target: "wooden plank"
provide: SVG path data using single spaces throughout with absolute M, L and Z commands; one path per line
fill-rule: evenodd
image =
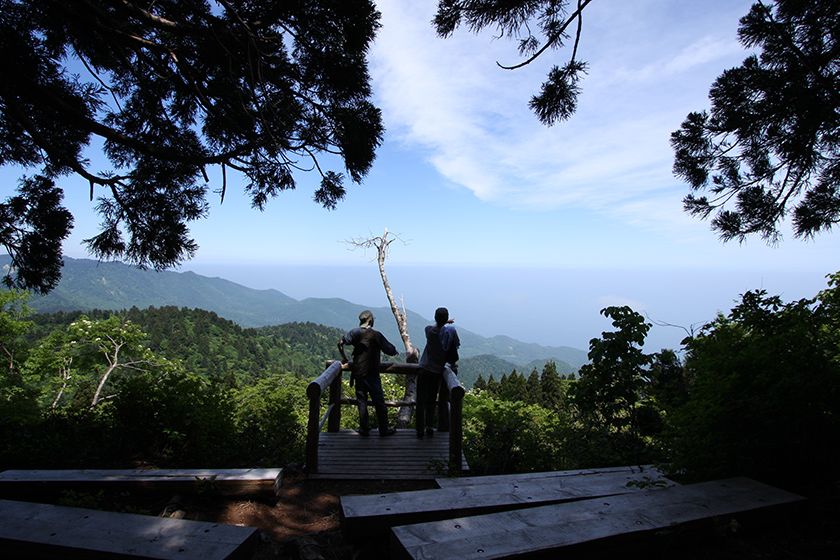
M 552 471 L 498 475 L 492 475 L 465 477 L 444 477 L 436 479 L 436 483 L 441 487 L 468 486 L 479 484 L 506 482 L 519 482 L 547 478 L 557 478 L 614 473 L 622 473 L 626 475 L 628 481 L 633 480 L 655 484 L 657 480 L 665 478 L 663 473 L 652 465 L 642 465 L 640 466 L 625 466 L 558 471 Z
M 319 464 L 318 473 L 308 473 L 308 478 L 319 479 L 344 479 L 351 480 L 368 479 L 372 480 L 383 479 L 430 480 L 443 475 L 448 470 L 449 442 L 448 437 L 417 438 L 414 430 L 402 429 L 392 436 L 382 438 L 378 436 L 375 430 L 366 438 L 351 430 L 321 433 L 318 448 Z M 468 470 L 468 464 L 462 454 L 461 469 Z
M 489 558 L 526 557 L 533 555 L 555 556 L 565 547 L 604 541 L 694 522 L 790 504 L 803 500 L 800 496 L 745 478 L 724 480 L 631 493 L 602 498 L 416 524 L 392 528 L 391 546 L 395 557 L 420 559 L 439 558 L 485 559 Z
M 487 513 L 631 492 L 639 492 L 643 488 L 632 483 L 625 472 L 612 472 L 580 476 L 544 478 L 521 481 L 503 481 L 492 484 L 479 484 L 471 486 L 455 486 L 446 488 L 375 495 L 345 496 L 341 498 L 341 523 L 346 535 L 352 539 L 381 535 L 391 526 Z M 672 481 L 660 476 L 657 482 L 663 486 L 673 485 Z
M 4 500 L 0 500 L 0 545 L 6 557 L 97 558 L 140 558 L 215 560 L 251 557 L 258 539 L 258 530 L 254 528 L 132 514 L 114 513 L 87 509 Z
M 268 491 L 277 493 L 282 483 L 282 469 L 275 468 L 265 469 L 146 469 L 100 470 L 89 469 L 77 470 L 8 470 L 0 472 L 0 493 L 18 493 L 23 490 L 34 490 L 58 487 L 63 488 L 85 486 L 112 487 L 164 488 L 168 490 L 183 489 L 211 488 L 222 493 L 259 492 Z

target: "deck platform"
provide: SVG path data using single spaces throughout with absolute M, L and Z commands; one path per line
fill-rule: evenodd
M 351 430 L 343 430 L 336 432 L 321 432 L 318 444 L 318 471 L 307 475 L 309 479 L 366 480 L 395 479 L 408 480 L 430 480 L 446 475 L 449 453 L 449 439 L 447 433 L 435 433 L 433 437 L 417 438 L 414 429 L 400 429 L 396 434 L 382 438 L 374 429 L 366 438 Z M 462 453 L 462 471 L 468 471 L 468 465 Z

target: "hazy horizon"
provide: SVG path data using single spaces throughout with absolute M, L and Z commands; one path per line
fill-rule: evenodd
M 426 318 L 432 318 L 436 306 L 446 306 L 458 325 L 486 337 L 501 335 L 546 346 L 569 346 L 586 351 L 590 339 L 614 328 L 599 312 L 609 305 L 629 305 L 653 323 L 645 349 L 650 352 L 666 348 L 677 349 L 686 332 L 678 327 L 695 328 L 713 320 L 718 312 L 728 313 L 745 291 L 763 289 L 787 302 L 813 296 L 826 286 L 825 275 L 812 270 L 725 270 L 675 269 L 646 270 L 537 268 L 528 267 L 385 265 L 394 296 L 408 308 Z M 275 289 L 295 299 L 339 297 L 357 304 L 375 307 L 389 306 L 375 262 L 353 265 L 279 265 L 235 263 L 212 263 L 193 261 L 183 265 L 179 270 L 223 278 L 254 289 Z M 660 326 L 654 322 L 667 323 L 676 326 Z M 389 315 L 379 321 L 394 321 Z

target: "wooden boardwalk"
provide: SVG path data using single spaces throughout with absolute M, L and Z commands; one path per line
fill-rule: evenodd
M 404 429 L 391 436 L 382 438 L 374 429 L 369 436 L 364 437 L 352 430 L 344 430 L 336 432 L 321 432 L 318 444 L 318 472 L 307 474 L 310 479 L 343 479 L 370 480 L 387 479 L 420 480 L 434 479 L 446 475 L 449 455 L 449 439 L 447 433 L 435 433 L 434 437 L 417 438 L 413 429 Z M 468 471 L 468 465 L 462 453 L 462 471 Z

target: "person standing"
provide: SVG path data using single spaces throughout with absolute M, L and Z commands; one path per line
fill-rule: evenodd
M 368 436 L 370 431 L 367 404 L 369 396 L 375 408 L 380 436 L 384 437 L 396 434 L 396 428 L 388 428 L 388 417 L 380 375 L 380 352 L 390 356 L 398 355 L 397 349 L 378 331 L 373 329 L 374 317 L 371 311 L 366 310 L 359 314 L 360 326 L 349 331 L 339 340 L 338 347 L 342 362 L 346 364 L 348 360 L 343 347 L 348 344 L 353 346 L 351 373 L 351 387 L 354 383 L 359 413 L 359 435 Z
M 458 350 L 460 342 L 457 332 L 450 319 L 448 309 L 443 306 L 435 310 L 435 325 L 430 325 L 425 327 L 426 344 L 419 363 L 423 370 L 418 377 L 417 386 L 416 431 L 418 438 L 433 435 L 434 412 L 436 399 L 438 403 L 438 431 L 445 432 L 449 430 L 449 401 L 448 388 L 442 381 L 442 374 L 447 363 L 453 371 L 457 373 Z

